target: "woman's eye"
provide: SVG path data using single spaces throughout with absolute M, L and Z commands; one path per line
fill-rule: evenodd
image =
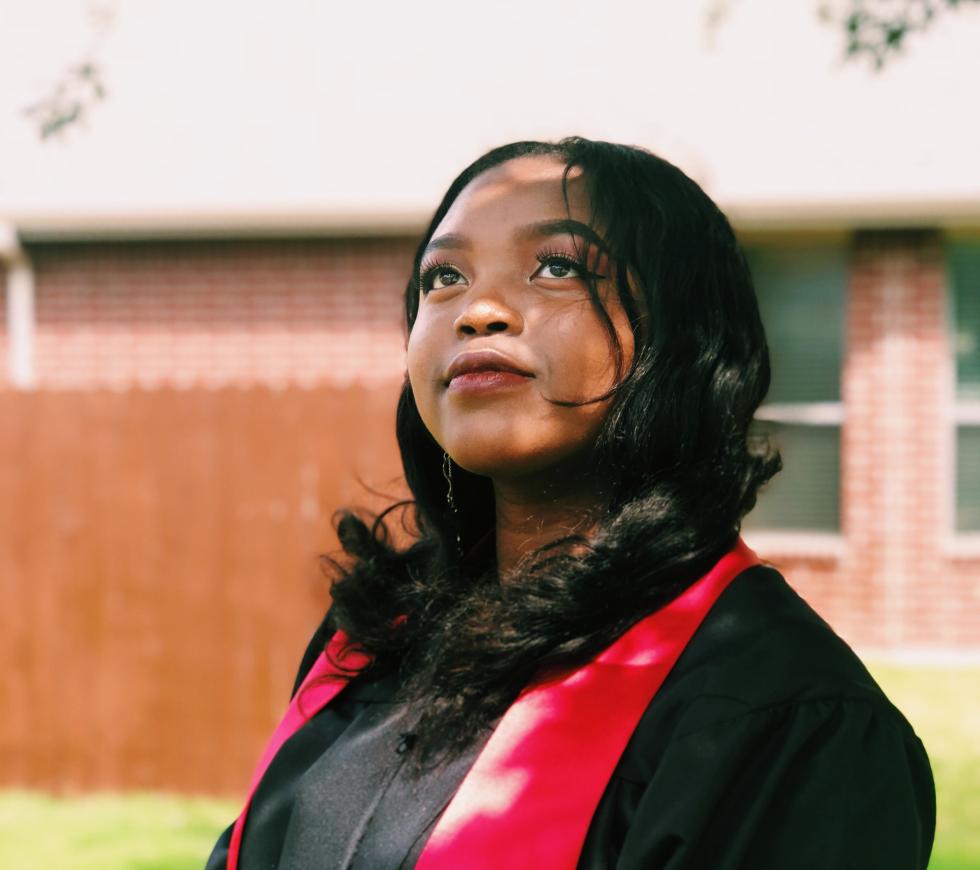
M 424 291 L 436 290 L 455 285 L 461 276 L 457 270 L 449 266 L 437 266 L 425 271 L 420 280 L 420 285 Z
M 554 278 L 559 279 L 573 277 L 582 277 L 584 271 L 578 263 L 567 257 L 548 256 L 541 259 L 542 267 L 541 271 L 550 270 L 552 274 L 544 274 L 543 277 Z

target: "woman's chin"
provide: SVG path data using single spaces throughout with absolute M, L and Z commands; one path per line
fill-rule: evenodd
M 535 469 L 536 464 L 533 458 L 500 451 L 498 447 L 491 445 L 486 449 L 482 449 L 470 443 L 462 445 L 457 449 L 450 447 L 448 451 L 454 463 L 470 473 L 494 478 L 513 475 L 515 472 L 519 474 Z

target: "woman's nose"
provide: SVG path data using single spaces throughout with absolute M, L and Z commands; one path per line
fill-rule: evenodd
M 523 320 L 519 312 L 505 303 L 502 299 L 487 296 L 483 296 L 470 302 L 453 324 L 457 335 L 472 335 L 498 333 L 519 333 L 523 327 Z

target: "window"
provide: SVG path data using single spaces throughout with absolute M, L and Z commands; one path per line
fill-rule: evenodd
M 954 416 L 955 438 L 955 531 L 961 533 L 980 532 L 980 241 L 953 242 L 949 250 L 949 277 L 951 296 L 953 341 L 956 379 Z
M 743 529 L 752 532 L 794 532 L 838 534 L 840 529 L 840 438 L 843 415 L 840 386 L 844 339 L 845 296 L 848 264 L 846 249 L 840 242 L 746 247 L 746 254 L 751 267 L 769 347 L 772 375 L 770 390 L 753 423 L 751 434 L 765 433 L 782 454 L 784 467 L 760 492 L 756 506 L 743 521 Z

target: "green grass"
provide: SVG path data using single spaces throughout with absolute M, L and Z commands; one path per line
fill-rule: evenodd
M 61 799 L 30 791 L 0 791 L 0 867 L 4 870 L 201 870 L 219 834 L 239 810 L 237 802 L 146 793 L 102 794 Z M 909 719 L 928 751 L 937 783 L 938 809 L 937 835 L 930 870 L 980 870 L 980 704 L 980 667 L 949 668 L 872 663 L 868 666 L 887 694 Z
M 980 702 L 980 666 L 955 667 L 891 665 L 871 663 L 867 666 L 890 699 L 906 716 L 925 746 L 931 762 L 937 790 L 937 829 L 930 870 L 980 870 Z
M 7 870 L 201 870 L 219 834 L 235 816 L 238 809 L 226 801 L 143 793 L 101 794 L 69 798 L 57 798 L 34 792 L 0 791 L 0 868 Z

